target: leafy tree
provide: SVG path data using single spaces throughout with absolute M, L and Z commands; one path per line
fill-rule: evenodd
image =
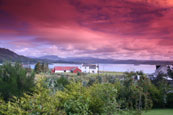
M 49 71 L 49 68 L 47 63 L 42 63 L 38 62 L 35 66 L 34 70 L 35 70 L 36 73 L 41 73 L 41 72 L 45 73 Z
M 157 96 L 158 100 L 155 104 L 154 102 L 154 107 L 165 107 L 165 106 L 167 102 L 167 94 L 169 86 L 167 80 L 166 81 L 164 77 L 166 76 L 166 75 L 162 73 L 159 73 L 157 77 L 153 80 L 152 79 L 152 83 L 156 86 L 159 91 L 159 95 L 158 98 Z
M 149 93 L 146 87 L 143 86 L 146 86 L 142 84 L 146 84 L 148 85 L 147 82 L 145 83 L 145 80 L 142 80 L 146 77 L 145 76 L 144 74 L 140 72 L 141 73 L 135 72 L 129 72 L 131 73 L 126 73 L 123 81 L 120 81 L 123 83 L 118 82 L 118 83 L 119 84 L 115 83 L 118 89 L 118 97 L 119 103 L 123 109 L 130 109 L 139 111 L 139 112 L 144 109 L 150 109 L 152 106 L 152 101 L 149 95 Z M 135 80 L 135 77 L 133 77 L 137 75 L 140 75 L 140 80 Z
M 41 65 L 41 69 L 43 73 L 45 73 L 49 71 L 49 68 L 47 63 L 42 63 Z
M 42 67 L 39 61 L 35 66 L 34 70 L 35 70 L 36 73 L 41 73 L 42 71 Z
M 10 100 L 8 99 L 14 96 L 15 96 L 19 97 L 22 96 L 24 92 L 26 92 L 31 91 L 34 85 L 34 73 L 28 73 L 25 68 L 22 67 L 21 64 L 17 63 L 14 64 L 8 63 L 5 64 L 0 67 L 0 96 L 2 96 L 2 97 L 5 101 Z
M 20 98 L 18 98 L 14 97 L 11 102 L 6 103 L 2 100 L 0 98 L 0 115 L 20 115 L 55 115 L 66 115 L 66 114 L 63 110 L 59 110 L 58 105 L 59 107 L 59 100 L 58 100 L 56 95 L 51 95 L 50 90 L 45 88 L 44 86 L 44 82 L 41 80 L 39 80 L 36 85 L 32 94 L 33 95 L 25 94 L 24 95 L 24 96 Z

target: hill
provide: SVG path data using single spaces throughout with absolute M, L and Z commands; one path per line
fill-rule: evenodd
M 23 56 L 19 55 L 14 52 L 9 50 L 10 49 L 0 48 L 0 63 L 7 61 L 16 62 L 27 62 L 31 63 L 32 62 L 36 62 L 37 60 Z
M 62 61 L 72 63 L 96 63 L 111 64 L 137 64 L 135 65 L 142 64 L 158 65 L 163 65 L 167 64 L 165 65 L 173 64 L 173 61 L 169 61 L 155 60 L 125 60 L 109 59 L 105 59 L 90 57 L 73 57 L 61 58 L 55 55 L 50 55 L 48 56 L 44 56 L 41 58 L 38 59 L 48 59 L 56 61 Z
M 44 55 L 46 56 L 39 57 L 39 59 L 43 59 L 52 60 L 59 60 L 63 59 L 55 55 Z
M 96 63 L 119 64 L 150 64 L 154 65 L 167 64 L 173 64 L 173 61 L 168 61 L 152 60 L 122 60 L 108 59 L 104 59 L 89 57 L 72 57 L 62 58 L 55 55 L 48 55 L 37 58 L 31 58 L 16 54 L 16 53 L 8 49 L 2 48 L 0 48 L 0 63 L 7 61 L 15 62 L 30 63 L 42 62 L 51 63 Z
M 44 56 L 40 58 L 24 57 L 26 56 L 19 55 L 16 53 L 8 49 L 2 48 L 0 48 L 0 63 L 2 63 L 6 61 L 15 62 L 17 62 L 28 63 L 26 64 L 31 63 L 29 64 L 34 63 L 40 62 L 43 63 L 41 62 L 48 63 L 71 63 L 73 62 L 69 62 L 62 60 L 61 61 L 59 57 L 50 55 L 51 56 Z

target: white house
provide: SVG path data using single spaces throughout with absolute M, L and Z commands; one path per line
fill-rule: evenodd
M 82 64 L 81 69 L 82 72 L 87 73 L 98 73 L 99 69 L 99 66 L 95 64 Z

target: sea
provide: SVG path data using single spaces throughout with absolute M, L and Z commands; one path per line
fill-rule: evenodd
M 134 71 L 134 72 L 138 71 L 142 71 L 147 74 L 151 74 L 155 72 L 156 68 L 156 66 L 154 65 L 148 65 L 142 64 L 138 65 L 132 64 L 98 64 L 99 66 L 99 70 L 102 71 L 117 72 L 129 72 Z M 49 68 L 51 69 L 55 67 L 56 66 L 75 66 L 81 68 L 81 64 L 75 64 L 59 63 L 52 63 L 54 64 L 49 64 Z M 35 66 L 35 64 L 32 64 L 30 66 L 33 70 Z

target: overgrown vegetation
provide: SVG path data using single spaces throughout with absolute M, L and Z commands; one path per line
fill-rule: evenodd
M 72 77 L 64 75 L 60 77 L 55 76 L 53 77 L 46 77 L 41 74 L 35 80 L 35 87 L 34 85 L 33 78 L 34 74 L 29 73 L 23 68 L 18 64 L 13 65 L 9 64 L 2 65 L 0 75 L 5 79 L 11 78 L 17 79 L 12 82 L 9 80 L 7 80 L 10 85 L 5 89 L 5 87 L 1 87 L 2 91 L 0 92 L 2 99 L 0 99 L 0 114 L 6 115 L 11 114 L 31 114 L 36 115 L 45 114 L 76 115 L 115 115 L 120 114 L 124 115 L 128 114 L 133 114 L 140 115 L 144 110 L 148 110 L 155 107 L 162 105 L 171 107 L 172 99 L 172 94 L 167 95 L 167 86 L 166 82 L 161 80 L 162 79 L 161 75 L 160 77 L 154 81 L 150 81 L 143 72 L 135 72 L 125 73 L 121 78 L 119 77 L 107 75 L 101 76 L 78 76 Z M 17 90 L 20 86 L 21 90 L 20 95 L 14 94 L 12 95 L 6 100 L 2 94 L 8 88 L 10 88 L 11 85 L 13 88 L 7 90 L 10 93 L 14 91 L 11 89 L 16 88 Z M 29 87 L 29 90 L 23 90 L 23 88 L 29 85 L 24 86 L 22 85 L 18 85 L 18 79 L 20 82 L 22 78 L 22 84 L 26 79 L 28 83 L 32 84 L 33 87 Z M 32 82 L 33 83 L 29 82 L 29 77 Z M 28 92 L 32 89 L 32 92 Z M 167 98 L 164 97 L 167 96 Z
M 0 67 L 0 96 L 6 101 L 7 101 L 14 96 L 18 97 L 22 96 L 24 92 L 30 92 L 34 86 L 34 73 L 32 72 L 28 73 L 26 69 L 23 68 L 21 64 L 17 63 L 13 64 L 9 63 L 6 63 L 1 66 Z
M 42 63 L 38 62 L 35 66 L 34 70 L 37 74 L 43 72 L 41 73 L 45 73 L 49 71 L 48 64 L 46 63 Z

